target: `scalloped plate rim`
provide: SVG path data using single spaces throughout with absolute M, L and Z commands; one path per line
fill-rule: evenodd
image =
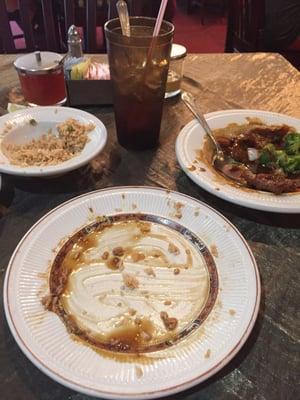
M 261 288 L 260 278 L 258 268 L 255 259 L 249 246 L 244 238 L 237 228 L 226 218 L 222 214 L 203 202 L 188 195 L 174 191 L 170 191 L 159 187 L 143 186 L 122 186 L 100 189 L 77 196 L 59 205 L 51 210 L 36 222 L 26 233 L 20 241 L 10 259 L 6 272 L 4 281 L 3 294 L 5 315 L 11 332 L 18 345 L 27 358 L 41 371 L 55 381 L 71 389 L 83 394 L 110 399 L 121 399 L 125 400 L 136 399 L 150 399 L 164 397 L 181 392 L 205 381 L 219 371 L 232 360 L 246 342 L 255 324 L 260 306 Z M 41 222 L 50 217 L 52 213 L 80 198 L 87 198 L 92 195 L 100 193 L 118 190 L 122 193 L 122 190 L 138 190 L 136 189 L 150 190 L 172 193 L 197 202 L 200 205 L 207 208 L 225 221 L 235 232 L 240 237 L 241 241 L 250 255 L 256 279 L 256 300 L 249 323 L 238 343 L 234 346 L 222 361 L 215 365 L 207 372 L 199 377 L 185 383 L 179 385 L 157 391 L 128 394 L 102 392 L 98 390 L 90 389 L 77 383 L 67 380 L 53 372 L 30 352 L 26 345 L 15 329 L 8 307 L 8 272 L 12 267 L 14 258 L 20 250 L 24 241 L 35 229 Z

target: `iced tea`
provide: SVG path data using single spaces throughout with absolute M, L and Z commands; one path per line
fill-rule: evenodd
M 156 19 L 137 17 L 130 18 L 131 26 L 131 37 L 122 36 L 119 19 L 115 19 L 107 22 L 105 27 L 111 76 L 114 94 L 114 105 L 116 125 L 119 143 L 126 148 L 140 150 L 158 146 L 164 97 L 169 65 L 170 53 L 174 28 L 172 24 L 164 21 L 159 36 L 153 40 L 152 35 Z

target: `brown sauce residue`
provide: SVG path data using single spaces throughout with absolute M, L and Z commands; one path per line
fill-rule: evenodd
M 97 241 L 98 243 L 97 237 L 98 233 L 97 232 L 93 232 L 85 236 L 80 240 L 79 239 L 78 246 L 80 247 L 80 251 L 83 253 L 88 250 L 97 246 Z
M 124 360 L 122 353 L 128 353 L 131 361 L 141 353 L 147 353 L 164 349 L 188 335 L 207 317 L 215 301 L 218 287 L 218 280 L 214 262 L 207 248 L 203 254 L 208 269 L 211 275 L 210 291 L 206 305 L 197 318 L 197 323 L 177 333 L 176 328 L 179 322 L 174 316 L 170 316 L 163 310 L 161 316 L 166 331 L 161 334 L 160 327 L 154 325 L 153 321 L 145 317 L 137 317 L 136 312 L 124 314 L 120 320 L 125 322 L 121 324 L 113 322 L 113 329 L 107 332 L 97 334 L 81 327 L 79 319 L 72 315 L 68 314 L 63 297 L 68 295 L 68 279 L 71 272 L 81 267 L 85 261 L 85 253 L 94 247 L 98 247 L 104 230 L 111 227 L 114 223 L 133 224 L 139 227 L 139 238 L 147 235 L 161 237 L 166 239 L 165 235 L 161 235 L 151 232 L 151 221 L 156 222 L 154 216 L 131 214 L 112 217 L 102 218 L 83 228 L 65 241 L 59 250 L 52 265 L 49 282 L 50 294 L 42 299 L 45 309 L 55 312 L 64 322 L 68 331 L 72 336 L 76 335 L 77 339 L 86 344 L 90 345 L 95 351 L 104 352 L 109 352 L 109 357 L 115 359 L 120 352 L 120 359 Z M 152 249 L 147 252 L 143 250 L 142 259 L 147 257 L 147 261 L 152 259 L 153 266 L 173 267 L 169 271 L 173 274 L 174 268 L 189 268 L 194 261 L 190 250 L 186 249 L 186 263 L 169 265 L 163 261 L 168 261 L 164 253 L 158 249 Z M 100 262 L 104 265 L 112 256 L 122 260 L 126 257 L 130 257 L 130 253 L 133 249 L 131 239 L 128 247 L 114 247 L 107 254 L 103 252 L 95 261 Z M 135 276 L 129 276 L 129 280 L 124 287 L 120 286 L 120 296 L 124 296 L 130 288 L 134 294 L 134 289 L 139 290 L 139 282 Z M 178 230 L 183 229 L 179 224 L 173 221 L 169 221 L 172 228 Z M 172 305 L 171 301 L 167 299 L 164 305 Z M 171 246 L 171 252 L 177 252 L 177 248 Z M 152 269 L 145 273 L 154 276 Z M 113 255 L 113 250 L 120 255 L 119 257 Z M 145 298 L 150 298 L 145 290 Z M 180 203 L 179 208 L 184 205 Z M 196 235 L 193 240 L 197 240 Z
M 48 272 L 38 272 L 37 275 L 38 278 L 44 279 L 46 280 L 48 278 L 49 274 Z
M 210 249 L 211 253 L 214 257 L 218 257 L 219 255 L 218 251 L 217 246 L 213 244 L 213 245 L 210 246 Z
M 137 366 L 135 366 L 135 373 L 137 378 L 139 379 L 143 377 L 143 371 L 141 367 Z
M 208 349 L 205 354 L 204 356 L 206 359 L 210 358 L 211 352 L 211 351 L 212 350 Z
M 109 344 L 120 351 L 138 351 L 142 349 L 152 338 L 155 332 L 155 328 L 153 324 L 149 319 L 143 318 L 136 318 L 135 321 L 129 323 L 124 326 L 119 327 L 114 329 L 104 336 L 104 340 Z
M 194 212 L 194 216 L 196 216 L 196 217 L 200 215 L 200 209 L 198 208 L 196 208 Z

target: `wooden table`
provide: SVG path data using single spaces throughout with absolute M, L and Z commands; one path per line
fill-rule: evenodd
M 203 384 L 172 398 L 189 400 L 204 399 L 268 399 L 285 400 L 299 398 L 299 380 L 297 376 L 297 366 L 299 372 L 299 311 L 300 215 L 278 215 L 250 210 L 223 201 L 198 188 L 180 169 L 176 162 L 174 148 L 175 139 L 181 128 L 193 118 L 177 98 L 166 102 L 162 126 L 161 145 L 157 150 L 140 153 L 129 152 L 121 148 L 116 142 L 113 112 L 111 107 L 87 109 L 102 119 L 108 129 L 109 141 L 105 151 L 88 166 L 60 178 L 43 180 L 35 179 L 23 179 L 4 176 L 4 187 L 0 196 L 0 268 L 2 285 L 7 263 L 17 243 L 29 228 L 50 209 L 76 195 L 107 186 L 126 185 L 154 185 L 179 191 L 193 196 L 209 204 L 221 212 L 240 229 L 251 247 L 258 263 L 262 282 L 262 300 L 258 320 L 248 341 L 231 363 L 215 376 Z M 300 74 L 280 56 L 275 54 L 220 54 L 216 55 L 190 55 L 186 61 L 184 86 L 197 96 L 198 102 L 204 112 L 235 108 L 252 108 L 275 111 L 300 118 Z M 19 349 L 11 335 L 5 320 L 1 298 L 0 349 L 0 397 L 6 400 L 87 400 L 88 397 L 72 392 L 49 379 L 31 364 Z M 0 105 L 7 107 L 6 94 L 11 87 L 17 85 L 18 81 L 12 66 L 13 56 L 1 55 L 0 60 Z

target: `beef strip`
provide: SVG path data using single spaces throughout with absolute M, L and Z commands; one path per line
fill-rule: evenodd
M 300 186 L 300 179 L 298 180 L 290 179 L 279 173 L 269 174 L 260 173 L 256 174 L 252 173 L 250 170 L 244 169 L 242 176 L 246 181 L 248 186 L 256 189 L 271 192 L 275 194 L 287 193 L 296 191 Z

